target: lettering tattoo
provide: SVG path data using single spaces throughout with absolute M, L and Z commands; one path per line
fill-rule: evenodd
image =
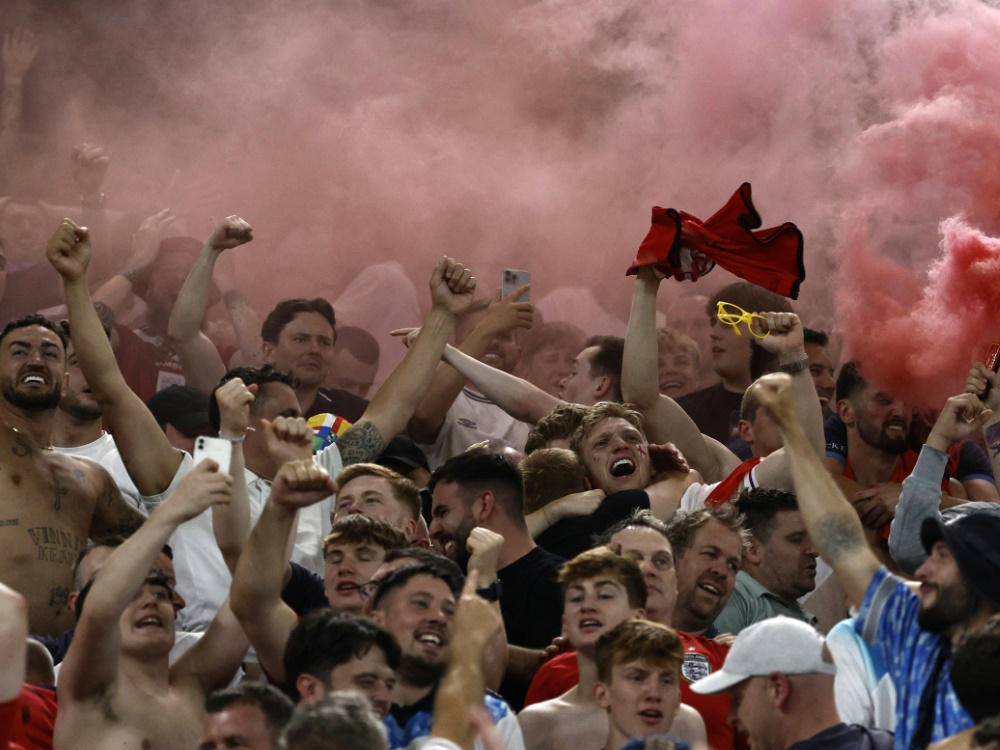
M 985 441 L 993 456 L 997 456 L 1000 455 L 1000 421 L 985 428 L 984 433 Z
M 72 568 L 75 563 L 78 552 L 85 545 L 85 539 L 81 540 L 77 535 L 51 527 L 34 527 L 27 529 L 29 535 L 37 550 L 38 560 L 67 566 Z
M 19 526 L 19 518 L 11 518 L 9 519 L 0 519 L 0 527 L 5 526 Z
M 68 604 L 69 589 L 62 587 L 55 587 L 50 590 L 49 606 L 55 608 L 67 606 Z
M 369 462 L 376 458 L 384 448 L 385 440 L 375 424 L 366 420 L 354 425 L 339 438 L 336 444 L 340 453 L 345 467 L 351 464 Z

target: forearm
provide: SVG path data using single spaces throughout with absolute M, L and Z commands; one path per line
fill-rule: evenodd
M 902 491 L 890 531 L 889 548 L 892 557 L 906 573 L 912 573 L 926 558 L 926 552 L 921 541 L 920 531 L 924 520 L 937 516 L 942 497 L 941 484 L 948 458 L 946 453 L 928 445 L 924 445 L 914 470 L 902 483 Z
M 435 440 L 447 413 L 465 385 L 467 380 L 456 370 L 447 364 L 438 365 L 429 384 L 414 412 L 410 424 L 414 439 L 420 442 L 429 443 Z M 488 345 L 488 338 L 478 334 L 476 328 L 459 347 L 459 351 L 476 360 L 483 355 Z
M 655 323 L 657 291 L 660 281 L 653 275 L 640 272 L 634 284 L 632 302 L 625 338 L 621 385 L 623 400 L 634 405 L 642 412 L 652 408 L 659 399 L 658 368 L 658 344 Z
M 530 649 L 508 644 L 507 649 L 507 674 L 515 676 L 527 682 L 531 680 L 539 669 L 544 652 L 539 649 Z
M 445 346 L 443 360 L 457 371 L 483 394 L 515 419 L 533 424 L 563 402 L 538 388 L 527 381 L 481 362 L 450 346 Z
M 17 698 L 22 689 L 26 670 L 26 641 L 28 637 L 28 605 L 24 597 L 9 587 L 0 584 L 0 665 L 0 703 L 5 703 Z
M 235 288 L 222 290 L 223 300 L 232 324 L 245 365 L 261 365 L 262 357 L 261 320 L 255 309 L 249 304 L 241 292 Z
M 111 343 L 100 321 L 84 277 L 72 282 L 64 282 L 64 291 L 74 347 L 83 374 L 92 393 L 102 404 L 113 401 L 128 387 L 117 365 Z
M 986 422 L 982 428 L 988 454 L 994 474 L 995 480 L 1000 481 L 1000 413 L 995 412 L 990 420 Z
M 212 510 L 213 531 L 216 541 L 230 574 L 235 575 L 237 563 L 246 544 L 250 533 L 250 516 L 248 492 L 245 477 L 242 443 L 233 444 L 231 461 L 227 471 L 233 479 L 231 499 L 228 504 L 214 506 Z M 229 434 L 223 428 L 223 435 L 227 437 L 237 437 Z
M 202 249 L 182 287 L 170 316 L 168 327 L 168 335 L 173 345 L 183 344 L 201 334 L 201 325 L 207 309 L 214 267 L 220 253 L 206 245 Z
M 482 661 L 482 652 L 468 647 L 454 651 L 446 673 L 437 692 L 435 699 L 432 736 L 449 740 L 467 750 L 471 750 L 475 739 L 474 732 L 469 720 L 469 709 L 477 705 L 481 705 L 485 691 L 485 684 L 481 665 Z
M 22 80 L 5 74 L 3 85 L 3 95 L 0 109 L 0 133 L 9 139 L 9 143 L 13 143 L 16 138 L 21 122 L 23 98 L 22 89 Z
M 268 500 L 257 523 L 253 528 L 238 562 L 234 576 L 231 595 L 231 608 L 239 619 L 252 619 L 257 611 L 264 609 L 280 599 L 287 566 L 285 551 L 295 524 L 296 514 L 294 510 Z
M 808 368 L 791 374 L 792 386 L 792 394 L 795 416 L 815 453 L 819 457 L 824 457 L 826 444 L 822 413 L 813 379 Z M 783 354 L 779 357 L 779 363 L 784 364 L 806 360 L 807 356 L 804 350 L 798 352 Z

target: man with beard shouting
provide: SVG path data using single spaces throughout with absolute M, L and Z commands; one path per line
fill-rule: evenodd
M 129 533 L 140 526 L 145 516 L 125 502 L 110 475 L 95 462 L 63 454 L 52 447 L 51 432 L 67 371 L 65 337 L 52 321 L 37 314 L 13 321 L 0 332 L 0 567 L 5 581 L 28 599 L 31 633 L 57 635 L 74 625 L 73 615 L 67 601 L 72 587 L 73 567 L 79 550 L 85 546 L 89 537 Z M 49 243 L 76 241 L 58 234 Z
M 880 651 L 897 690 L 895 741 L 896 748 L 920 748 L 971 727 L 974 721 L 961 707 L 949 679 L 951 651 L 970 632 L 978 628 L 1000 610 L 1000 558 L 995 541 L 1000 537 L 1000 518 L 972 511 L 944 524 L 938 516 L 923 520 L 919 536 L 930 557 L 916 571 L 917 584 L 909 584 L 891 574 L 878 560 L 867 544 L 858 516 L 820 464 L 793 415 L 790 378 L 785 374 L 769 375 L 761 380 L 760 400 L 779 427 L 790 460 L 801 513 L 819 553 L 831 564 L 853 603 L 860 606 L 856 627 L 861 635 Z M 981 404 L 969 403 L 960 416 L 978 427 L 988 414 Z

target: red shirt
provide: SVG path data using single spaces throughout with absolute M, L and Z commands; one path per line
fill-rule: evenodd
M 57 712 L 56 692 L 50 689 L 24 684 L 19 700 L 20 706 L 12 730 L 12 743 L 8 746 L 8 750 L 15 748 L 27 750 L 52 750 L 54 728 Z

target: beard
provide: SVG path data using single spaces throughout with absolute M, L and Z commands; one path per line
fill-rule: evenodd
M 12 378 L 5 376 L 0 381 L 0 392 L 7 403 L 30 413 L 38 413 L 52 410 L 59 405 L 61 398 L 61 385 L 57 380 L 48 392 L 41 392 L 23 393 L 18 391 Z
M 397 675 L 408 684 L 418 686 L 431 686 L 443 677 L 447 661 L 433 662 L 421 657 L 402 654 Z
M 918 626 L 932 633 L 943 633 L 951 626 L 965 621 L 970 616 L 971 595 L 969 589 L 962 585 L 952 585 L 947 587 L 933 586 L 938 591 L 933 603 L 925 608 L 920 608 L 918 612 Z
M 859 420 L 857 424 L 859 435 L 867 444 L 890 455 L 901 456 L 909 449 L 909 438 L 908 433 L 898 437 L 890 437 L 884 425 L 880 430 L 868 423 Z
M 77 394 L 68 392 L 61 396 L 58 406 L 60 410 L 77 420 L 83 422 L 91 422 L 99 420 L 103 417 L 103 413 L 101 409 L 98 405 L 85 402 L 79 398 Z

